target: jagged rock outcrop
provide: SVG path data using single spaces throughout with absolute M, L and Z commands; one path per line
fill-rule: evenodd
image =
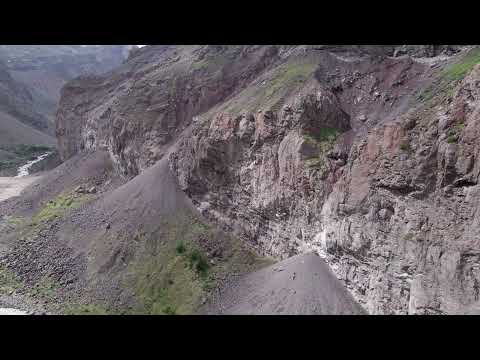
M 338 276 L 370 313 L 400 314 L 467 313 L 478 311 L 480 231 L 477 216 L 478 147 L 475 141 L 478 131 L 478 84 L 480 77 L 478 49 L 463 49 L 457 46 L 316 46 L 153 46 L 139 50 L 123 65 L 107 77 L 81 78 L 67 84 L 62 93 L 61 106 L 57 116 L 57 134 L 63 160 L 81 151 L 104 149 L 109 152 L 115 166 L 125 176 L 135 176 L 165 156 L 183 191 L 206 218 L 256 247 L 259 252 L 281 258 L 313 249 L 321 253 Z
M 201 209 L 230 230 L 239 229 L 244 240 L 261 243 L 259 250 L 283 256 L 293 255 L 303 240 L 302 229 L 310 222 L 311 214 L 320 210 L 319 206 L 328 195 L 344 162 L 348 145 L 349 116 L 342 111 L 336 98 L 330 91 L 320 88 L 314 80 L 310 86 L 291 100 L 277 113 L 270 111 L 251 113 L 234 117 L 221 113 L 215 116 L 211 122 L 207 121 L 180 144 L 179 149 L 171 158 L 173 168 L 183 189 L 194 199 Z M 333 145 L 337 136 L 342 138 L 335 150 Z M 298 229 L 298 233 L 292 234 L 294 228 Z
M 475 160 L 479 150 L 474 140 L 478 131 L 478 85 L 480 70 L 478 64 L 445 101 L 438 100 L 421 106 L 396 122 L 374 130 L 367 138 L 357 144 L 351 153 L 350 166 L 335 186 L 333 193 L 324 207 L 325 227 L 317 236 L 317 240 L 339 275 L 344 278 L 373 313 L 447 314 L 477 312 L 479 308 L 479 232 L 477 211 L 478 203 L 478 167 Z

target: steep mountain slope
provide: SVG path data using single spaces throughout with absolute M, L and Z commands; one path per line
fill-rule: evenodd
M 105 72 L 120 64 L 127 57 L 130 46 L 94 46 L 0 45 L 0 150 L 0 175 L 11 175 L 16 173 L 16 169 L 36 153 L 34 147 L 31 154 L 26 154 L 24 150 L 30 145 L 39 146 L 45 145 L 55 147 L 56 141 L 53 136 L 53 119 L 59 100 L 60 90 L 64 83 L 70 79 L 85 73 L 95 74 Z M 17 156 L 23 152 L 26 156 Z
M 48 305 L 48 310 L 57 313 L 103 313 L 182 314 L 194 312 L 207 298 L 212 290 L 229 276 L 257 269 L 265 262 L 232 236 L 215 229 L 198 214 L 189 200 L 178 187 L 165 159 L 128 182 L 119 179 L 113 171 L 108 153 L 95 152 L 86 156 L 76 156 L 63 164 L 21 197 L 10 199 L 0 204 L 2 234 L 0 238 L 0 293 L 3 285 L 8 289 L 13 288 L 16 294 L 32 296 Z
M 21 84 L 12 77 L 7 67 L 4 63 L 0 62 L 0 112 L 8 114 L 13 117 L 31 127 L 41 130 L 45 130 L 47 127 L 47 120 L 45 116 L 35 111 L 34 106 L 33 99 L 31 94 L 27 87 Z M 8 121 L 6 118 L 2 122 Z
M 4 64 L 0 62 L 0 177 L 6 174 L 16 174 L 16 168 L 29 160 L 29 157 L 35 155 L 43 146 L 54 147 L 57 141 L 51 136 L 41 131 L 46 129 L 47 118 L 35 111 L 33 101 L 30 93 L 26 87 L 13 79 Z M 25 151 L 28 149 L 32 151 Z
M 56 121 L 56 132 L 64 165 L 48 181 L 60 187 L 33 193 L 32 197 L 3 202 L 4 215 L 25 217 L 26 228 L 10 221 L 8 235 L 1 238 L 6 247 L 3 266 L 29 284 L 40 283 L 47 277 L 62 285 L 55 295 L 60 299 L 92 299 L 114 309 L 135 308 L 137 312 L 194 312 L 231 273 L 245 273 L 262 264 L 250 251 L 280 259 L 316 250 L 370 314 L 472 313 L 478 310 L 479 253 L 476 149 L 475 140 L 478 124 L 479 49 L 454 46 L 362 46 L 320 45 L 315 46 L 151 46 L 135 51 L 125 63 L 105 76 L 78 77 L 64 86 Z M 96 186 L 94 195 L 74 188 L 82 183 L 85 189 Z M 25 229 L 36 230 L 20 236 L 28 241 L 14 242 Z M 70 175 L 69 166 L 78 172 Z
M 4 112 L 0 112 L 0 143 L 2 147 L 4 146 L 8 147 L 14 145 L 22 144 L 29 145 L 45 145 L 54 146 L 56 142 L 55 138 L 21 122 L 14 117 Z
M 475 140 L 479 125 L 478 109 L 479 103 L 478 93 L 480 50 L 475 48 L 444 68 L 431 86 L 419 95 L 420 104 L 393 122 L 376 128 L 352 148 L 348 167 L 337 183 L 328 201 L 321 210 L 326 223 L 316 237 L 319 246 L 329 253 L 330 261 L 340 275 L 348 281 L 372 312 L 445 314 L 479 312 L 479 267 L 478 184 L 478 147 Z
M 278 263 L 249 274 L 241 278 L 233 284 L 229 284 L 226 288 L 221 290 L 218 298 L 214 298 L 201 312 L 206 314 L 249 315 L 353 315 L 364 314 L 364 310 L 358 305 L 348 291 L 329 269 L 327 264 L 315 253 L 310 253 L 294 256 Z
M 63 291 L 55 292 L 56 300 L 62 304 L 74 303 L 75 312 L 82 312 L 83 306 L 94 302 L 95 307 L 112 311 L 152 313 L 190 313 L 199 307 L 211 291 L 228 276 L 258 268 L 264 261 L 256 257 L 247 247 L 232 236 L 214 228 L 198 213 L 189 200 L 178 187 L 176 179 L 169 171 L 167 157 L 118 188 L 124 182 L 111 171 L 111 159 L 97 150 L 89 160 L 76 155 L 41 182 L 40 186 L 20 198 L 4 202 L 2 211 L 7 230 L 1 241 L 8 249 L 0 265 L 9 273 L 13 272 L 27 288 L 43 283 L 45 278 L 51 279 Z M 96 188 L 94 192 L 87 193 L 76 188 L 81 184 L 85 189 Z M 18 218 L 25 219 L 17 223 L 9 219 Z M 28 239 L 17 243 L 16 238 Z M 72 83 L 84 81 L 80 78 Z M 56 311 L 66 311 L 64 307 Z

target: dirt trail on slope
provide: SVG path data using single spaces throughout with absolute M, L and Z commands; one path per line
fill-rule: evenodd
M 326 263 L 315 253 L 309 253 L 295 256 L 263 269 L 247 275 L 227 286 L 212 303 L 206 306 L 202 313 L 213 314 L 246 315 L 343 315 L 367 314 L 353 298 L 344 286 L 333 274 Z
M 40 176 L 26 176 L 21 178 L 5 177 L 0 177 L 0 202 L 12 197 L 18 196 L 25 188 L 40 178 Z

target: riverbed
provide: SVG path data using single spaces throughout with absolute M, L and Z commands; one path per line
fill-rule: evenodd
M 47 153 L 41 155 L 35 159 L 22 166 L 18 170 L 18 174 L 14 177 L 0 177 L 0 202 L 12 197 L 20 195 L 23 190 L 28 186 L 40 178 L 36 176 L 29 175 L 29 170 L 34 164 L 39 162 L 46 158 L 51 153 Z M 18 309 L 7 307 L 4 308 L 0 307 L 0 315 L 27 315 L 27 312 Z

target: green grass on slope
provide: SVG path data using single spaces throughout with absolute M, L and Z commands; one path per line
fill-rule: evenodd
M 11 271 L 4 267 L 0 266 L 0 294 L 9 294 L 14 291 L 22 287 L 21 283 L 18 279 Z
M 202 59 L 197 60 L 191 64 L 191 70 L 198 70 L 205 69 L 209 71 L 219 71 L 228 64 L 230 64 L 235 61 L 239 54 L 243 46 L 233 45 L 210 45 L 209 48 L 215 48 L 216 51 L 211 51 L 206 54 Z
M 90 194 L 78 194 L 74 192 L 63 192 L 51 200 L 44 203 L 36 213 L 31 217 L 9 217 L 7 220 L 10 227 L 14 228 L 16 238 L 22 241 L 27 241 L 34 240 L 37 236 L 39 232 L 48 227 L 50 222 L 58 218 L 62 218 L 68 214 L 71 211 L 78 208 L 93 198 L 94 196 Z
M 304 84 L 314 72 L 317 65 L 312 59 L 306 58 L 299 59 L 295 58 L 279 66 L 268 73 L 257 83 L 251 85 L 242 91 L 236 96 L 225 104 L 220 110 L 233 114 L 237 114 L 244 111 L 253 112 L 260 109 L 267 110 L 277 110 L 278 105 L 295 89 Z
M 305 161 L 305 165 L 310 168 L 320 168 L 323 166 L 326 153 L 331 150 L 339 133 L 338 129 L 327 127 L 323 127 L 325 128 L 321 128 L 319 133 L 314 135 L 312 134 L 304 134 L 303 137 L 306 142 L 318 150 L 318 155 L 309 157 Z
M 129 267 L 131 278 L 126 286 L 132 287 L 139 305 L 132 313 L 142 314 L 177 315 L 194 313 L 206 298 L 219 279 L 229 274 L 255 269 L 264 264 L 265 260 L 258 258 L 251 252 L 242 248 L 238 240 L 228 236 L 222 238 L 209 226 L 202 223 L 193 216 L 180 216 L 166 222 L 162 225 L 162 234 L 157 235 L 164 240 L 158 242 L 160 245 L 155 253 L 149 252 L 139 256 Z M 224 249 L 220 257 L 213 257 L 206 252 L 198 242 L 202 240 L 207 241 L 219 241 Z
M 270 263 L 269 259 L 260 258 L 244 247 L 239 240 L 231 236 L 217 231 L 191 214 L 176 214 L 176 216 L 164 221 L 156 231 L 147 235 L 136 235 L 135 239 L 139 244 L 134 257 L 129 263 L 124 273 L 120 274 L 124 279 L 122 285 L 128 294 L 133 293 L 135 305 L 122 308 L 108 303 L 100 303 L 87 297 L 78 298 L 74 297 L 60 305 L 60 312 L 67 314 L 159 314 L 166 315 L 195 313 L 214 288 L 218 285 L 220 280 L 231 274 L 238 274 L 255 270 Z M 35 241 L 36 234 L 47 226 L 52 219 L 64 216 L 73 209 L 88 200 L 88 196 L 69 193 L 63 193 L 44 205 L 30 220 L 23 220 L 18 224 L 17 237 L 22 241 Z M 54 305 L 59 286 L 47 276 L 27 288 L 11 272 L 0 268 L 0 290 L 7 293 L 21 288 L 37 300 L 44 300 Z
M 477 47 L 470 50 L 460 61 L 453 64 L 444 69 L 442 75 L 445 80 L 450 81 L 460 81 L 472 70 L 474 66 L 480 62 L 480 48 Z
M 10 295 L 15 292 L 19 291 L 36 300 L 42 302 L 51 302 L 59 289 L 59 284 L 47 276 L 45 276 L 33 285 L 27 285 L 11 270 L 4 267 L 0 266 L 0 295 Z
M 66 192 L 59 195 L 52 200 L 44 204 L 32 218 L 28 218 L 10 217 L 6 219 L 8 226 L 14 228 L 14 233 L 10 234 L 20 241 L 34 242 L 39 233 L 48 226 L 50 221 L 65 216 L 67 213 L 80 206 L 90 199 L 92 195 L 86 194 L 78 194 L 71 192 Z M 0 266 L 0 294 L 8 294 L 13 291 L 20 290 L 28 296 L 40 301 L 52 302 L 60 289 L 60 285 L 47 274 L 33 284 L 27 285 L 9 269 Z M 78 312 L 84 311 L 79 308 Z
M 436 98 L 440 100 L 444 98 L 453 96 L 456 85 L 473 69 L 476 64 L 480 63 L 480 47 L 475 47 L 458 60 L 444 68 L 440 73 L 438 79 L 431 85 L 422 92 L 420 94 L 417 99 L 423 102 L 429 102 Z
M 36 226 L 50 221 L 56 218 L 62 217 L 70 211 L 79 207 L 86 202 L 91 199 L 92 196 L 88 194 L 62 193 L 52 200 L 48 202 L 32 217 L 31 224 L 32 226 Z
M 314 135 L 306 134 L 304 135 L 304 139 L 309 142 L 315 144 L 323 143 L 328 142 L 326 143 L 331 142 L 335 141 L 335 140 L 338 135 L 338 130 L 334 128 L 328 127 L 324 127 L 320 129 L 319 133 Z

